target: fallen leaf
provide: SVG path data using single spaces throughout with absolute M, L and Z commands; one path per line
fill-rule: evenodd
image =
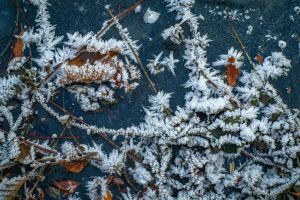
M 230 86 L 235 86 L 237 81 L 236 82 L 238 75 L 239 77 L 239 71 L 236 67 L 235 65 L 231 64 L 227 65 L 226 66 L 226 75 L 227 81 Z
M 292 192 L 293 195 L 297 197 L 300 197 L 300 192 Z
M 76 191 L 80 184 L 79 182 L 71 180 L 68 180 L 64 181 L 54 181 L 53 183 L 56 188 L 57 188 L 65 194 L 69 195 L 74 193 Z
M 44 191 L 40 188 L 37 188 L 37 190 L 39 194 L 39 200 L 45 200 L 45 195 Z
M 61 166 L 65 167 L 68 171 L 75 173 L 79 173 L 87 166 L 88 162 L 88 160 L 77 160 L 79 161 L 66 162 L 61 164 Z
M 78 67 L 80 67 L 86 63 L 89 62 L 90 64 L 94 64 L 97 61 L 102 61 L 102 63 L 108 63 L 113 57 L 118 55 L 120 53 L 117 51 L 110 51 L 105 54 L 101 54 L 100 52 L 95 52 L 83 51 L 76 57 L 72 59 L 67 63 L 70 65 L 74 65 Z
M 235 62 L 235 58 L 231 56 L 231 57 L 228 58 L 228 62 L 232 64 L 233 63 Z
M 111 192 L 107 189 L 106 191 L 106 195 L 101 199 L 103 200 L 112 200 L 112 196 Z
M 16 159 L 16 161 L 22 162 L 30 153 L 30 148 L 29 146 L 22 143 L 20 145 L 19 143 L 20 153 Z
M 277 120 L 278 116 L 278 114 L 274 113 L 273 113 L 271 117 L 272 121 L 275 122 Z
M 116 176 L 110 175 L 107 180 L 107 184 L 111 184 L 112 183 L 118 186 L 124 185 L 125 184 L 123 180 L 120 178 Z
M 13 52 L 14 57 L 22 57 L 23 55 L 23 51 L 24 45 L 22 39 L 23 31 L 22 31 L 17 39 L 15 45 L 14 43 Z
M 114 75 L 113 80 L 115 81 L 115 85 L 119 88 L 121 85 L 121 79 L 120 81 L 121 73 L 121 69 L 119 65 L 117 63 L 116 68 L 116 73 Z
M 257 54 L 256 59 L 260 65 L 263 63 L 263 56 L 261 54 Z
M 292 88 L 293 87 L 289 86 L 287 88 L 287 93 L 290 94 L 292 93 Z
M 64 72 L 66 76 L 61 81 L 61 83 L 67 83 L 69 84 L 74 82 L 83 83 L 91 83 L 97 81 L 108 81 L 105 79 L 107 76 L 108 71 L 101 69 L 103 68 L 97 69 L 99 68 L 91 68 L 91 64 L 92 65 L 96 62 L 100 62 L 104 64 L 108 64 L 111 66 L 115 67 L 119 61 L 111 62 L 111 59 L 119 54 L 119 52 L 114 50 L 109 51 L 104 54 L 103 54 L 99 52 L 90 52 L 85 50 L 81 52 L 78 56 L 68 61 L 67 65 L 70 67 L 66 67 Z M 117 86 L 120 83 L 116 83 Z M 79 69 L 81 70 L 77 70 L 77 68 Z M 118 76 L 119 72 L 117 72 Z M 84 73 L 81 72 L 84 71 Z

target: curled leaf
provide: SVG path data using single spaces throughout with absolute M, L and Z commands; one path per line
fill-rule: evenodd
M 53 183 L 56 188 L 57 188 L 65 194 L 69 195 L 74 193 L 76 191 L 80 184 L 79 182 L 71 180 L 68 180 L 64 181 L 54 181 Z
M 88 162 L 88 160 L 77 160 L 79 161 L 66 162 L 61 164 L 61 166 L 62 166 L 68 170 L 69 171 L 73 173 L 79 173 L 87 166 Z

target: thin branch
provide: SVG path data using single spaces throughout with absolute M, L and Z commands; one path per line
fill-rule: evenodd
M 154 95 L 158 94 L 157 93 L 157 91 L 154 85 L 155 85 L 150 78 L 141 60 L 138 55 L 138 54 L 134 49 L 132 45 L 130 43 L 126 38 L 123 38 L 129 47 L 140 67 L 141 68 L 146 79 Z M 119 23 L 117 21 L 117 17 L 113 15 L 110 9 L 108 7 L 107 9 L 109 14 L 115 22 L 115 23 Z

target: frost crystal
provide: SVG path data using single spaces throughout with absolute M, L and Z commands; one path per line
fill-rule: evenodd
M 151 24 L 156 22 L 158 19 L 160 15 L 160 13 L 153 11 L 149 8 L 148 8 L 146 12 L 147 13 L 145 13 L 143 18 L 145 23 L 151 23 Z

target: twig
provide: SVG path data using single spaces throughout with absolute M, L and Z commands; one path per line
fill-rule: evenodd
M 58 152 L 54 150 L 48 149 L 34 143 L 25 139 L 18 137 L 17 139 L 22 142 L 28 145 L 33 146 L 38 149 L 46 153 L 54 154 L 58 154 Z
M 140 68 L 141 68 L 146 79 L 154 95 L 158 94 L 157 93 L 157 91 L 154 85 L 155 85 L 151 80 L 141 60 L 138 55 L 138 54 L 134 49 L 130 43 L 126 38 L 123 38 L 129 47 L 133 54 L 136 60 L 140 66 Z M 109 8 L 107 8 L 109 14 L 112 18 L 115 23 L 117 23 L 117 16 L 114 16 Z
M 137 7 L 145 1 L 146 0 L 139 0 L 139 1 L 135 3 L 131 6 L 122 12 L 115 16 L 116 19 L 118 19 L 130 13 L 131 12 Z M 110 20 L 106 22 L 106 26 L 96 34 L 97 39 L 99 37 L 109 29 L 107 28 L 110 28 L 115 22 L 115 20 L 114 19 L 110 19 Z
M 89 126 L 89 124 L 87 123 L 82 119 L 76 116 L 68 111 L 58 104 L 51 100 L 49 102 L 53 104 L 55 107 L 59 109 L 63 112 L 68 115 L 74 120 L 78 121 L 83 124 Z M 98 133 L 101 137 L 109 143 L 109 144 L 118 149 L 122 148 L 114 142 L 105 135 L 107 134 L 99 132 L 101 133 Z M 149 169 L 149 166 L 143 163 L 142 160 L 141 160 L 134 155 L 128 152 L 127 151 L 127 156 L 136 161 L 137 161 L 142 164 L 145 168 Z

